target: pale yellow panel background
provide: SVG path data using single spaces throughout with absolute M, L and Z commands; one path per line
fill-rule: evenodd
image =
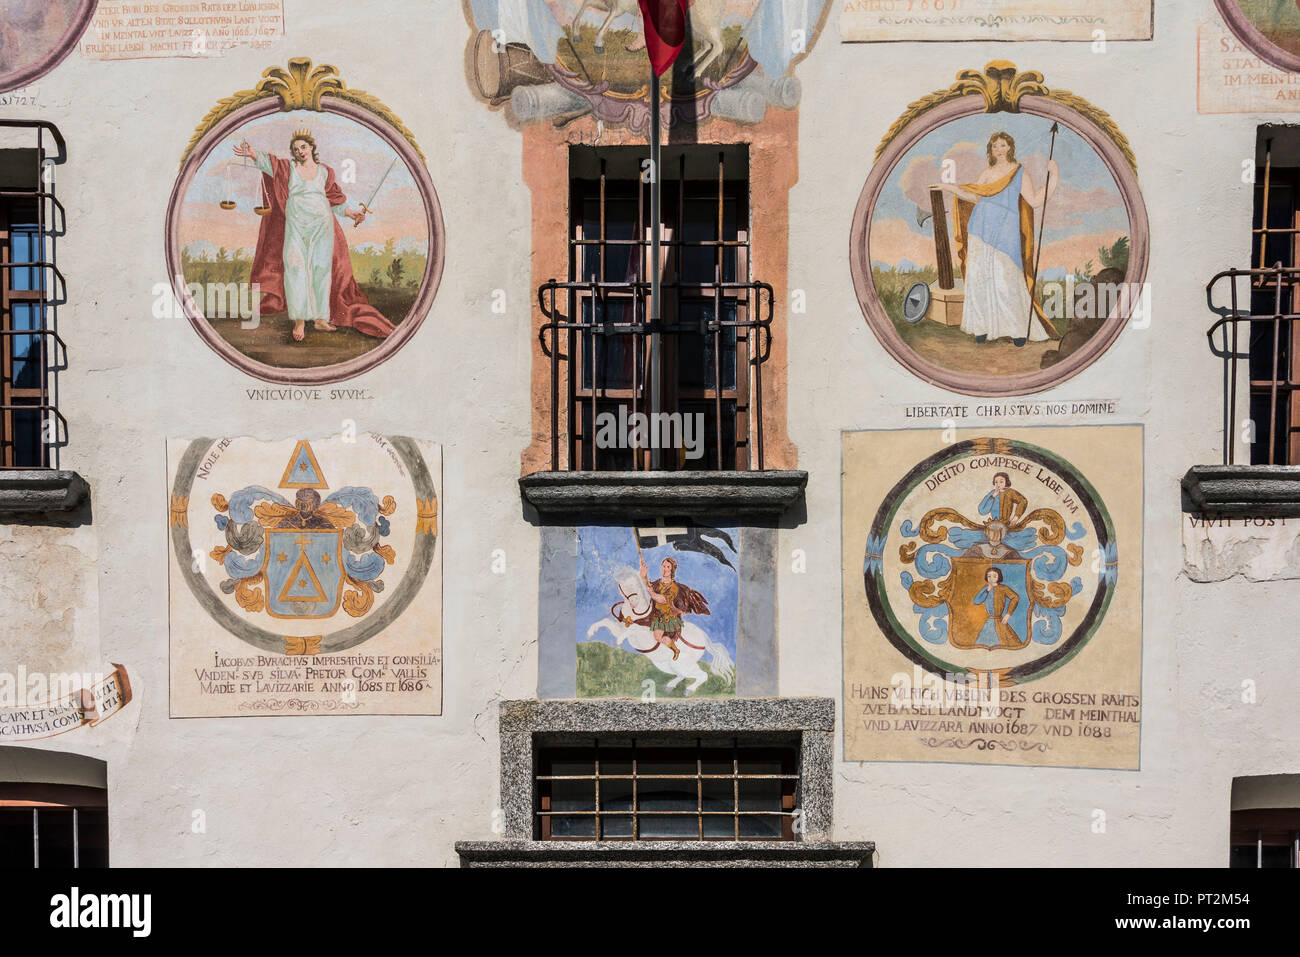
M 1153 35 L 1152 0 L 972 0 L 841 0 L 841 37 L 844 42 L 867 41 L 1058 40 L 1093 41 L 1097 30 L 1104 31 L 1106 40 L 1151 40 Z
M 1205 114 L 1240 113 L 1300 113 L 1300 75 L 1284 71 L 1270 65 L 1238 40 L 1219 19 L 1201 26 L 1198 38 L 1198 112 Z
M 1140 715 L 1140 709 L 1105 706 L 1101 694 L 1141 697 L 1143 442 L 1141 426 L 1075 427 L 960 430 L 946 442 L 942 430 L 846 432 L 843 436 L 843 619 L 845 760 L 855 761 L 914 761 L 1130 769 L 1139 768 L 1140 722 L 1078 720 L 1081 706 Z M 992 734 L 967 734 L 965 721 L 1007 721 L 1009 716 L 986 719 L 917 712 L 888 713 L 889 697 L 869 697 L 889 690 L 897 674 L 920 682 L 913 665 L 882 635 L 868 606 L 862 573 L 866 542 L 877 512 L 892 488 L 913 466 L 951 444 L 978 438 L 1006 438 L 1039 446 L 1066 460 L 1090 482 L 1112 519 L 1118 544 L 1119 578 L 1111 603 L 1092 639 L 1069 663 L 1044 678 L 1001 688 L 1002 708 L 1024 708 L 1016 723 L 1030 730 Z M 1057 706 L 1033 701 L 1035 693 L 1096 694 L 1093 705 L 1075 705 L 1076 719 L 1049 722 L 1071 727 L 1070 737 L 1047 736 L 1045 708 Z M 1094 592 L 1093 554 L 1088 553 L 1076 573 L 1088 582 L 1082 598 Z M 961 733 L 928 725 L 907 725 L 894 722 L 962 720 Z M 948 502 L 937 492 L 932 502 L 974 512 L 977 502 Z M 1080 723 L 1108 729 L 1110 737 L 1084 737 Z M 969 741 L 993 738 L 1009 743 L 984 750 Z M 885 549 L 896 551 L 901 543 L 895 522 Z M 1030 496 L 1030 509 L 1041 504 L 1027 482 L 1016 487 Z M 1073 623 L 1068 616 L 1063 642 Z
M 221 626 L 198 604 L 182 574 L 169 535 L 170 599 L 170 696 L 172 717 L 326 714 L 441 714 L 442 704 L 442 543 L 440 514 L 433 564 L 413 601 L 398 618 L 371 639 L 337 654 L 289 657 L 270 653 L 241 640 Z M 381 575 L 385 588 L 374 593 L 374 605 L 362 618 L 353 618 L 341 608 L 329 619 L 291 620 L 246 611 L 217 587 L 228 575 L 210 556 L 212 549 L 226 543 L 214 520 L 213 494 L 229 497 L 242 488 L 259 484 L 292 500 L 296 491 L 278 488 L 298 438 L 270 442 L 238 437 L 216 455 L 208 475 L 196 474 L 187 508 L 191 546 L 202 554 L 202 574 L 230 611 L 263 630 L 295 637 L 328 635 L 380 615 L 406 573 L 416 535 L 417 497 L 408 473 L 384 438 L 363 432 L 348 442 L 340 436 L 308 440 L 329 488 L 321 491 L 322 499 L 346 486 L 368 487 L 381 499 L 391 494 L 398 506 L 388 518 L 392 530 L 380 543 L 393 547 L 397 558 Z M 441 504 L 441 448 L 433 443 L 416 442 L 432 477 Z M 168 490 L 189 441 L 168 441 Z M 235 693 L 204 690 L 203 683 L 218 687 L 235 685 Z M 220 439 L 203 461 L 213 459 Z M 351 689 L 338 690 L 339 682 L 352 683 Z M 425 660 L 404 661 L 414 655 Z
M 182 4 L 163 0 L 101 0 L 81 42 L 82 55 L 91 58 L 105 60 L 124 60 L 148 58 L 217 56 L 238 46 L 265 47 L 285 34 L 284 0 L 241 0 L 237 6 L 234 2 L 204 4 L 202 9 L 195 3 Z

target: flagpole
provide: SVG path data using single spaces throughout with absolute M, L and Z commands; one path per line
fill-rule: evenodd
M 649 397 L 650 423 L 656 422 L 654 415 L 661 411 L 661 336 L 659 330 L 662 318 L 661 299 L 661 186 L 660 169 L 661 147 L 661 122 L 660 107 L 661 83 L 659 75 L 652 67 L 650 132 L 651 215 L 652 227 L 651 250 L 651 325 L 649 367 Z M 651 442 L 651 468 L 658 471 L 662 466 L 659 442 Z

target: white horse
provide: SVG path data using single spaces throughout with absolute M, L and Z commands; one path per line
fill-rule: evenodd
M 644 585 L 634 572 L 620 578 L 621 589 L 626 598 L 611 608 L 612 616 L 596 622 L 588 629 L 587 638 L 591 641 L 603 628 L 615 637 L 618 647 L 626 641 L 634 651 L 645 655 L 660 671 L 675 676 L 667 683 L 665 690 L 671 692 L 682 680 L 691 679 L 684 693 L 691 696 L 710 676 L 700 665 L 700 659 L 706 654 L 710 655 L 707 669 L 727 683 L 735 676 L 735 667 L 725 647 L 711 639 L 703 630 L 693 623 L 685 623 L 677 641 L 679 653 L 675 660 L 671 649 L 655 641 L 653 632 L 648 626 L 636 624 L 626 625 L 621 619 L 626 616 L 635 619 L 643 617 L 650 611 L 651 602 Z
M 689 7 L 690 33 L 695 47 L 693 69 L 696 75 L 702 75 L 709 66 L 723 54 L 722 18 L 725 11 L 725 0 L 695 0 Z M 580 20 L 588 8 L 607 13 L 598 30 L 594 42 L 594 48 L 598 53 L 604 49 L 604 38 L 614 19 L 621 15 L 640 15 L 639 0 L 582 0 L 577 12 L 572 19 L 572 28 L 576 33 Z M 645 44 L 640 44 L 628 49 L 640 49 Z

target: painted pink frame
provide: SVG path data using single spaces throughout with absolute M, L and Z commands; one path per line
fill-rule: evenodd
M 1246 46 L 1271 65 L 1288 72 L 1300 72 L 1300 56 L 1285 50 L 1272 42 L 1250 21 L 1233 0 L 1215 0 L 1216 7 L 1232 33 Z
M 268 382 L 304 385 L 319 385 L 345 381 L 376 367 L 400 350 L 419 330 L 438 292 L 445 261 L 445 239 L 441 207 L 431 179 L 418 153 L 404 137 L 363 108 L 328 95 L 321 100 L 322 111 L 344 116 L 375 132 L 396 151 L 410 171 L 425 205 L 430 250 L 419 292 L 408 316 L 397 326 L 397 331 L 368 353 L 342 363 L 305 369 L 285 369 L 250 359 L 221 338 L 188 299 L 183 281 L 178 230 L 180 211 L 192 181 L 209 154 L 235 130 L 251 120 L 279 112 L 282 101 L 272 96 L 235 111 L 210 130 L 192 151 L 183 166 L 167 207 L 166 246 L 168 270 L 178 301 L 183 302 L 188 320 L 204 342 L 230 364 L 250 375 Z
M 855 210 L 850 242 L 850 263 L 856 293 L 868 325 L 889 354 L 918 378 L 951 391 L 976 396 L 1015 396 L 1039 392 L 1065 382 L 1100 358 L 1121 334 L 1133 310 L 1117 305 L 1103 327 L 1079 351 L 1051 367 L 1017 375 L 992 377 L 954 371 L 925 359 L 906 345 L 879 301 L 871 275 L 870 231 L 874 210 L 886 182 L 896 165 L 926 134 L 951 121 L 985 112 L 981 96 L 969 95 L 941 105 L 911 124 L 892 142 L 873 167 Z M 1149 223 L 1136 174 L 1109 136 L 1074 110 L 1047 97 L 1026 95 L 1019 100 L 1020 112 L 1058 121 L 1085 139 L 1100 156 L 1114 178 L 1123 197 L 1130 224 L 1130 260 L 1125 282 L 1138 285 L 1145 280 L 1149 254 Z
M 69 28 L 56 44 L 38 61 L 23 69 L 0 75 L 0 93 L 7 92 L 24 86 L 48 73 L 58 66 L 80 42 L 96 11 L 99 0 L 83 0 Z

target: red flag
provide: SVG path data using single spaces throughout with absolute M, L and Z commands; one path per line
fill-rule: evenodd
M 672 65 L 680 53 L 686 38 L 688 0 L 639 0 L 643 16 L 647 50 L 655 75 L 662 76 Z

